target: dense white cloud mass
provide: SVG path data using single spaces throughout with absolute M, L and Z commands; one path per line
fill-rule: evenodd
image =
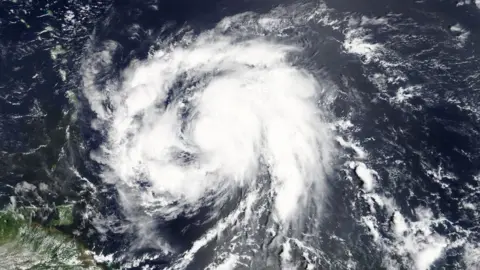
M 116 184 L 123 198 L 124 209 L 133 213 L 140 208 L 151 215 L 158 214 L 165 218 L 173 218 L 179 214 L 193 214 L 203 205 L 223 206 L 239 189 L 255 190 L 260 182 L 268 178 L 273 204 L 272 213 L 277 223 L 284 228 L 289 228 L 303 216 L 302 211 L 311 203 L 319 210 L 325 193 L 325 177 L 329 166 L 332 140 L 318 104 L 318 94 L 323 91 L 315 78 L 306 71 L 293 65 L 288 58 L 291 53 L 298 52 L 298 48 L 261 39 L 238 40 L 212 30 L 201 35 L 152 53 L 148 60 L 134 63 L 123 72 L 122 81 L 109 83 L 105 88 L 96 87 L 94 81 L 100 65 L 109 65 L 116 44 L 110 44 L 86 62 L 84 76 L 85 94 L 97 116 L 94 127 L 105 131 L 107 139 L 95 158 L 109 168 L 104 174 L 105 180 Z

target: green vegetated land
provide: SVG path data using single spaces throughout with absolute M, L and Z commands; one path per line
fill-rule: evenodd
M 52 220 L 46 225 L 41 225 L 32 221 L 32 217 L 35 211 L 35 208 L 20 208 L 13 210 L 11 209 L 0 211 L 0 247 L 1 269 L 33 269 L 37 270 L 50 269 L 103 269 L 97 266 L 92 256 L 84 246 L 79 243 L 72 237 L 56 229 L 55 226 L 67 226 L 73 224 L 72 205 L 63 205 L 57 207 L 57 217 Z

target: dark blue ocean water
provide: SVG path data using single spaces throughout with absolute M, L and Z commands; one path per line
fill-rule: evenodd
M 304 64 L 318 76 L 325 73 L 341 92 L 334 102 L 333 114 L 338 120 L 348 116 L 355 128 L 351 134 L 369 154 L 368 164 L 378 172 L 381 191 L 396 200 L 398 207 L 406 218 L 416 220 L 414 208 L 422 206 L 448 221 L 432 225 L 439 235 L 448 236 L 451 242 L 464 239 L 477 244 L 480 240 L 479 213 L 463 207 L 466 201 L 475 203 L 480 200 L 479 181 L 474 178 L 480 173 L 479 113 L 480 89 L 479 69 L 480 9 L 473 3 L 461 5 L 454 1 L 327 1 L 323 3 L 272 0 L 264 1 L 125 1 L 0 1 L 0 203 L 5 207 L 15 195 L 18 204 L 33 205 L 50 209 L 53 205 L 72 201 L 76 203 L 76 224 L 66 232 L 80 231 L 79 239 L 95 252 L 114 253 L 120 265 L 144 254 L 156 255 L 159 251 L 152 249 L 128 250 L 133 238 L 128 231 L 111 230 L 129 222 L 122 215 L 114 187 L 103 183 L 99 174 L 102 167 L 90 159 L 89 151 L 96 150 L 105 138 L 103 133 L 90 129 L 91 120 L 95 117 L 81 91 L 81 62 L 90 48 L 100 47 L 103 42 L 113 40 L 122 46 L 114 54 L 114 65 L 104 69 L 97 83 L 101 85 L 119 76 L 122 70 L 134 59 L 145 59 L 157 40 L 187 25 L 197 34 L 210 29 L 225 17 L 250 11 L 264 15 L 277 7 L 296 5 L 300 8 L 313 9 L 327 6 L 330 19 L 340 21 L 337 29 L 312 22 L 287 30 L 288 40 L 303 44 Z M 318 248 L 335 261 L 356 261 L 356 269 L 381 269 L 384 255 L 382 249 L 376 248 L 366 227 L 357 222 L 368 212 L 368 205 L 360 202 L 352 205 L 360 186 L 358 178 L 352 186 L 344 179 L 349 175 L 339 168 L 348 155 L 339 155 L 338 168 L 330 178 L 332 194 L 324 214 L 324 231 L 319 233 Z M 370 61 L 345 52 L 342 44 L 349 26 L 346 17 L 388 18 L 388 24 L 367 25 L 373 43 L 382 44 L 386 52 L 379 61 Z M 181 251 L 187 250 L 214 222 L 191 225 L 204 219 L 204 212 L 192 217 L 181 217 L 171 222 L 159 222 L 158 229 Z M 464 269 L 462 245 L 451 245 L 431 269 Z M 116 216 L 110 228 L 100 232 L 91 220 L 80 217 L 91 210 L 101 216 Z M 391 102 L 398 88 L 416 85 L 420 88 L 405 104 L 397 105 Z M 188 269 L 201 269 L 209 263 L 215 242 L 201 251 Z M 377 73 L 392 77 L 401 73 L 399 81 L 388 82 L 382 90 L 368 77 Z M 141 262 L 163 268 L 175 260 L 175 256 L 162 256 Z M 469 34 L 465 42 L 458 47 L 456 33 L 448 30 L 457 23 Z M 426 163 L 456 177 L 439 176 L 440 182 L 428 172 Z M 376 217 L 384 227 L 390 226 L 392 216 L 377 212 Z M 73 167 L 96 187 L 92 188 L 71 171 Z M 324 269 L 347 269 L 341 263 L 326 265 Z M 33 190 L 18 188 L 24 182 L 37 186 Z M 62 52 L 52 58 L 52 47 L 61 46 Z M 68 101 L 69 93 L 74 93 L 77 106 Z M 343 243 L 330 239 L 331 234 L 344 239 Z M 48 189 L 39 189 L 40 183 L 48 184 Z M 139 26 L 132 33 L 132 25 Z M 414 269 L 404 265 L 400 269 Z

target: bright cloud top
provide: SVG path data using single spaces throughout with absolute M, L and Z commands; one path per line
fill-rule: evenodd
M 125 207 L 138 206 L 153 209 L 155 213 L 173 217 L 181 212 L 194 212 L 203 203 L 215 201 L 216 206 L 226 202 L 237 189 L 255 189 L 263 175 L 268 175 L 275 220 L 281 224 L 291 224 L 311 202 L 320 208 L 325 191 L 325 168 L 329 167 L 331 144 L 330 136 L 318 104 L 318 96 L 322 89 L 313 76 L 290 63 L 288 56 L 298 51 L 295 47 L 270 42 L 260 39 L 242 41 L 209 32 L 181 45 L 174 44 L 152 54 L 148 60 L 134 63 L 123 72 L 122 80 L 99 90 L 93 83 L 99 64 L 108 64 L 112 57 L 108 50 L 94 55 L 88 63 L 84 76 L 85 94 L 97 116 L 96 128 L 104 130 L 107 138 L 96 158 L 108 168 L 104 174 L 105 180 L 115 183 L 123 193 Z

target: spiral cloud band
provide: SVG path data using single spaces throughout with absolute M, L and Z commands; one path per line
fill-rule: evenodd
M 120 79 L 100 89 L 93 82 L 99 65 L 108 65 L 114 45 L 107 45 L 105 50 L 94 55 L 84 76 L 85 94 L 97 118 L 93 126 L 104 131 L 107 138 L 94 157 L 105 166 L 104 180 L 116 185 L 122 195 L 125 209 L 142 209 L 152 215 L 161 215 L 168 218 L 195 213 L 204 204 L 220 206 L 228 201 L 236 190 L 255 190 L 260 179 L 267 179 L 272 203 L 270 210 L 275 221 L 283 228 L 290 228 L 303 216 L 308 204 L 320 209 L 326 190 L 325 180 L 330 159 L 331 143 L 328 126 L 325 121 L 317 98 L 322 88 L 312 75 L 291 63 L 289 56 L 300 51 L 295 46 L 280 44 L 262 39 L 239 40 L 212 30 L 183 43 L 174 43 L 152 53 L 147 60 L 134 62 L 124 71 Z

